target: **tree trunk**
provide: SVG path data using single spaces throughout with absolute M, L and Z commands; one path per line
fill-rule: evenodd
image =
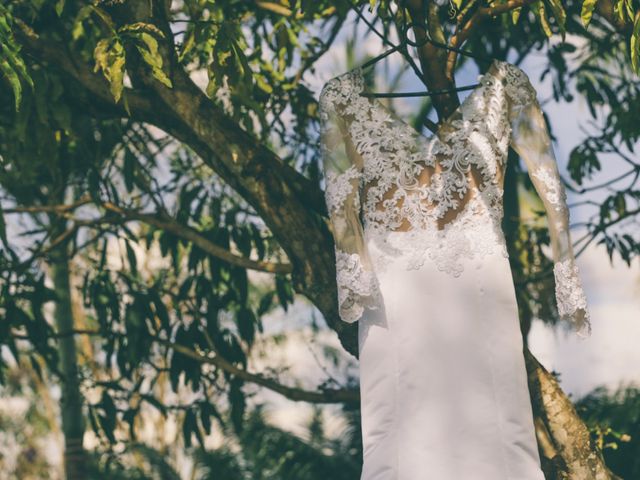
M 606 467 L 602 454 L 591 440 L 588 429 L 571 402 L 561 389 L 555 377 L 545 369 L 526 347 L 524 351 L 527 369 L 532 402 L 535 416 L 536 430 L 539 444 L 543 452 L 542 464 L 547 480 L 623 480 Z
M 61 389 L 62 393 L 60 406 L 62 429 L 65 441 L 64 460 L 64 469 L 67 480 L 86 480 L 86 457 L 83 445 L 83 438 L 85 430 L 82 399 L 79 386 L 77 355 L 74 335 L 64 333 L 73 331 L 74 325 L 72 311 L 70 275 L 68 253 L 68 244 L 64 243 L 56 248 L 51 254 L 50 272 L 57 299 L 54 315 L 54 319 L 57 332 L 62 335 L 58 338 L 59 367 L 61 378 Z

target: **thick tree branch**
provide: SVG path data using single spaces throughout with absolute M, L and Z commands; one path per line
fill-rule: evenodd
M 428 23 L 425 14 L 423 0 L 409 0 L 407 4 L 413 26 L 416 42 L 422 46 L 417 49 L 424 78 L 423 81 L 429 90 L 451 89 L 454 83 L 445 76 L 444 63 L 446 59 L 446 51 L 432 44 L 427 41 L 427 27 L 429 31 L 429 37 L 437 41 L 444 42 L 444 34 L 437 16 L 437 6 L 431 2 L 428 3 Z M 433 95 L 433 104 L 440 119 L 448 118 L 460 104 L 458 96 L 456 92 Z
M 524 352 L 531 389 L 533 407 L 540 417 L 545 428 L 538 432 L 546 433 L 547 437 L 543 445 L 543 452 L 556 455 L 551 458 L 544 458 L 543 463 L 551 463 L 553 468 L 555 478 L 566 478 L 578 480 L 622 480 L 610 471 L 606 466 L 601 453 L 591 443 L 589 431 L 577 413 L 572 403 L 562 390 L 554 376 L 549 373 L 531 353 L 526 347 Z
M 155 125 L 192 148 L 218 175 L 253 207 L 277 238 L 290 259 L 294 289 L 311 300 L 323 314 L 330 327 L 336 331 L 345 349 L 357 357 L 357 326 L 340 321 L 336 303 L 337 297 L 333 240 L 327 222 L 323 194 L 319 188 L 283 162 L 269 149 L 238 126 L 197 87 L 182 66 L 178 64 L 174 50 L 163 45 L 162 49 L 174 88 L 168 88 L 156 81 L 144 65 L 128 60 L 127 65 L 134 89 L 124 89 L 132 119 Z M 23 45 L 25 51 L 39 62 L 50 64 L 83 88 L 74 93 L 73 100 L 98 115 L 129 116 L 123 106 L 113 102 L 107 82 L 83 61 L 71 58 L 64 47 L 48 38 L 42 38 L 21 21 L 21 27 L 16 36 Z M 150 2 L 132 2 L 120 7 L 137 9 L 126 18 L 127 23 L 143 22 L 155 24 L 164 31 L 168 25 L 164 19 L 148 16 L 145 12 Z

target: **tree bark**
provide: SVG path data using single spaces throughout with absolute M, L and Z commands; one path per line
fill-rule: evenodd
M 587 427 L 578 414 L 572 403 L 562 390 L 554 376 L 546 370 L 526 347 L 524 350 L 532 402 L 535 416 L 536 432 L 543 453 L 542 464 L 547 480 L 623 480 L 606 467 L 602 454 L 592 441 Z
M 62 431 L 65 439 L 64 464 L 65 475 L 67 480 L 85 480 L 87 471 L 85 451 L 83 445 L 83 438 L 85 430 L 83 410 L 83 402 L 79 386 L 77 355 L 74 335 L 63 335 L 58 338 L 59 369 L 61 376 L 61 387 L 62 392 L 60 409 L 61 415 Z M 74 323 L 72 311 L 70 274 L 67 250 L 67 244 L 63 243 L 51 252 L 50 271 L 54 289 L 57 298 L 54 314 L 56 329 L 59 333 L 69 332 L 74 329 Z M 59 224 L 58 232 L 64 231 L 64 227 Z

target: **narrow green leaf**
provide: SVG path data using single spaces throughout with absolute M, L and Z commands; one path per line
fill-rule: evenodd
M 164 72 L 162 69 L 163 61 L 158 48 L 158 42 L 153 36 L 145 32 L 140 32 L 139 37 L 144 45 L 137 44 L 137 48 L 143 59 L 151 68 L 153 77 L 158 80 L 166 86 L 170 88 L 172 87 L 172 82 Z
M 72 37 L 74 41 L 77 40 L 84 35 L 85 32 L 83 22 L 89 17 L 92 12 L 91 4 L 80 8 L 74 20 L 72 31 Z
M 156 35 L 161 38 L 165 38 L 164 34 L 159 28 L 154 25 L 150 23 L 140 22 L 136 22 L 136 23 L 125 25 L 118 30 L 118 33 L 124 34 L 129 33 L 137 34 L 143 32 L 152 33 Z
M 546 9 L 544 4 L 542 0 L 538 0 L 532 4 L 533 8 L 532 11 L 540 21 L 542 29 L 547 37 L 552 37 L 552 31 L 548 22 L 546 14 Z
M 191 51 L 196 44 L 195 39 L 195 33 L 192 29 L 187 35 L 183 43 L 181 51 L 178 57 L 178 62 L 182 62 L 187 54 Z
M 17 74 L 5 59 L 0 62 L 0 72 L 8 81 L 13 93 L 15 102 L 15 107 L 16 111 L 19 110 L 20 105 L 22 96 L 22 86 L 19 78 Z
M 511 16 L 512 24 L 514 24 L 515 25 L 520 17 L 521 11 L 522 11 L 522 7 L 519 7 L 512 10 L 511 11 Z
M 58 0 L 58 1 L 55 6 L 55 9 L 58 16 L 61 16 L 63 12 L 65 4 L 65 0 Z
M 566 13 L 561 0 L 548 0 L 550 6 L 552 10 L 553 15 L 557 22 L 560 29 L 563 41 L 564 41 L 566 34 L 566 26 L 565 28 L 566 20 Z
M 625 0 L 625 6 L 627 15 L 630 20 L 634 18 L 634 11 L 632 3 L 632 0 Z
M 28 72 L 27 68 L 23 60 L 18 56 L 19 52 L 19 47 L 16 45 L 4 45 L 0 44 L 0 50 L 2 50 L 6 60 L 18 75 L 24 81 L 32 88 L 34 87 L 33 81 L 31 77 Z M 9 39 L 10 43 L 14 40 Z
M 582 23 L 586 29 L 589 25 L 598 0 L 584 0 L 581 10 L 581 15 Z
M 0 239 L 7 248 L 9 247 L 7 238 L 6 233 L 6 224 L 4 218 L 4 214 L 3 209 L 1 203 L 0 206 Z
M 640 73 L 639 65 L 640 49 L 640 9 L 635 16 L 633 29 L 630 41 L 630 51 L 632 66 L 633 70 L 637 73 Z
M 94 71 L 102 70 L 103 74 L 110 84 L 110 90 L 116 103 L 120 100 L 124 86 L 125 54 L 123 46 L 119 39 L 115 38 L 108 39 L 101 39 L 96 45 L 94 52 L 94 59 L 96 63 Z
M 255 338 L 255 334 L 256 318 L 252 309 L 245 307 L 241 307 L 237 314 L 237 322 L 238 332 L 241 338 L 246 341 L 248 345 L 252 345 Z
M 129 266 L 131 273 L 135 276 L 137 276 L 137 258 L 133 249 L 129 241 L 125 241 L 126 250 Z

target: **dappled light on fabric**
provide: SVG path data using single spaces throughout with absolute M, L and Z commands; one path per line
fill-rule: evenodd
M 535 433 L 515 290 L 502 226 L 505 167 L 509 145 L 521 155 L 546 209 L 552 246 L 558 312 L 582 338 L 590 333 L 589 315 L 570 240 L 568 210 L 549 136 L 535 92 L 526 74 L 515 65 L 496 60 L 479 79 L 480 83 L 431 136 L 423 135 L 388 109 L 381 101 L 363 96 L 366 78 L 359 67 L 328 81 L 321 93 L 321 143 L 326 184 L 325 196 L 335 243 L 339 311 L 343 322 L 358 322 L 363 448 L 362 480 L 412 480 L 416 478 L 499 480 L 544 480 Z
M 323 162 L 326 179 L 326 198 L 336 241 L 336 258 L 341 266 L 349 265 L 349 272 L 338 272 L 344 282 L 338 284 L 342 317 L 346 322 L 356 321 L 366 308 L 375 308 L 379 301 L 372 272 L 383 270 L 385 261 L 400 254 L 407 258 L 407 268 L 420 268 L 427 256 L 443 270 L 456 276 L 461 274 L 460 257 L 476 257 L 498 252 L 507 258 L 506 244 L 501 227 L 503 186 L 507 150 L 510 145 L 521 155 L 547 211 L 552 245 L 558 309 L 564 319 L 573 323 L 578 334 L 584 337 L 590 334 L 589 316 L 569 239 L 569 217 L 564 189 L 561 183 L 548 133 L 535 92 L 526 74 L 514 65 L 496 60 L 485 74 L 479 77 L 480 84 L 441 125 L 436 134 L 426 137 L 394 115 L 380 101 L 359 95 L 365 90 L 363 72 L 357 68 L 327 82 L 321 94 L 322 142 Z M 374 266 L 365 246 L 365 237 L 387 253 Z

